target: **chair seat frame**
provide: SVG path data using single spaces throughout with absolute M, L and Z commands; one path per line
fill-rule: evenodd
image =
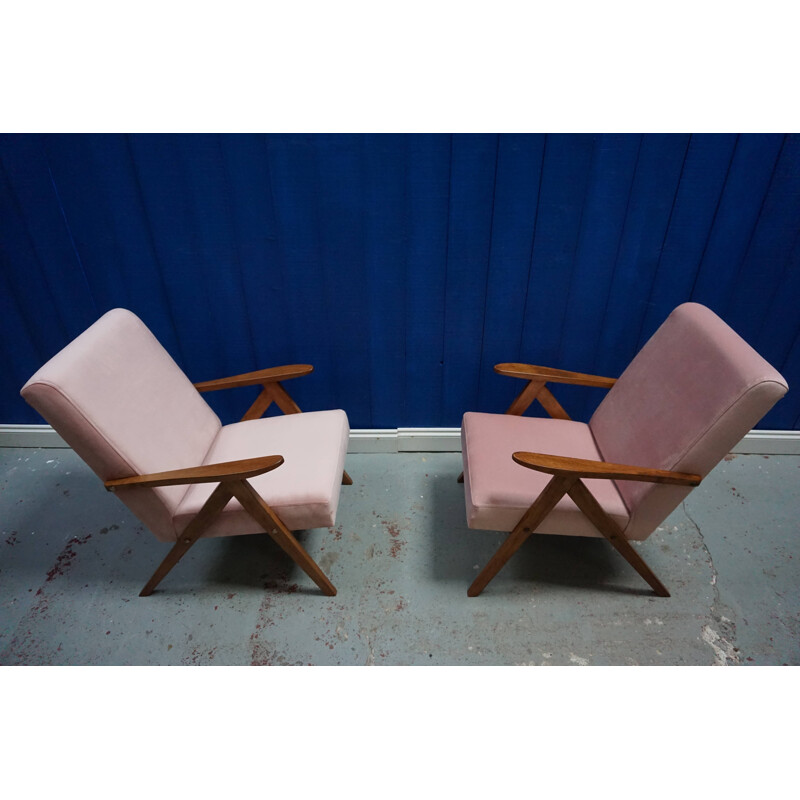
M 275 512 L 254 489 L 248 479 L 280 467 L 284 462 L 283 456 L 278 454 L 254 458 L 193 467 L 145 475 L 137 475 L 105 481 L 105 488 L 112 492 L 121 487 L 149 487 L 216 482 L 217 486 L 201 508 L 178 537 L 175 544 L 140 592 L 141 597 L 149 596 L 216 519 L 234 496 L 244 509 L 291 559 L 315 582 L 325 596 L 335 596 L 337 592 L 332 583 Z M 300 364 L 275 367 L 194 384 L 199 393 L 260 384 L 262 390 L 240 421 L 260 419 L 274 401 L 284 414 L 303 413 L 279 381 L 306 375 L 313 371 L 313 365 Z M 351 485 L 353 481 L 345 470 L 341 484 Z
M 586 478 L 642 481 L 695 487 L 702 481 L 699 475 L 597 461 L 519 451 L 512 454 L 513 460 L 522 467 L 549 474 L 553 476 L 468 589 L 468 596 L 477 597 L 561 500 L 567 494 L 601 534 L 628 562 L 652 588 L 657 596 L 670 597 L 669 592 L 628 540 L 620 527 L 601 506 L 584 482 Z M 521 416 L 536 399 L 553 419 L 572 419 L 545 385 L 550 382 L 609 388 L 615 384 L 616 379 L 518 363 L 505 363 L 494 366 L 496 373 L 527 380 L 526 384 L 504 413 Z M 457 480 L 463 483 L 463 471 Z

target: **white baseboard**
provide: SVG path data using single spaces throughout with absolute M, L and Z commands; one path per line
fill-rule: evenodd
M 351 429 L 348 453 L 441 452 L 461 452 L 460 428 L 398 428 L 394 429 Z M 737 454 L 800 455 L 800 431 L 782 430 L 756 430 L 746 435 L 731 451 Z M 0 447 L 19 448 L 66 448 L 69 447 L 49 425 L 8 425 L 0 425 Z
M 732 449 L 731 453 L 742 454 L 789 455 L 800 455 L 800 431 L 786 430 L 754 430 L 748 434 Z
M 17 448 L 65 448 L 69 447 L 59 435 L 48 425 L 33 424 L 25 425 L 2 424 L 0 428 L 0 447 Z
M 397 452 L 461 452 L 461 428 L 397 428 Z

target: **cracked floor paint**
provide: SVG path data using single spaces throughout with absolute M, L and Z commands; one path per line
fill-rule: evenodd
M 343 487 L 336 528 L 300 532 L 297 537 L 337 586 L 338 596 L 328 599 L 265 535 L 203 541 L 193 548 L 150 598 L 138 598 L 138 592 L 166 551 L 71 451 L 0 449 L 0 664 L 331 665 L 509 665 L 527 666 L 799 664 L 800 656 L 800 457 L 729 456 L 645 542 L 633 544 L 672 592 L 672 598 L 656 598 L 638 576 L 603 540 L 545 536 L 532 537 L 478 598 L 467 598 L 467 587 L 501 542 L 504 534 L 466 529 L 460 454 L 348 455 L 346 467 L 356 483 Z

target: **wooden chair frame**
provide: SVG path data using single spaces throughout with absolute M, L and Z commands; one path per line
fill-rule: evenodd
M 196 515 L 189 523 L 172 548 L 140 593 L 141 597 L 149 596 L 223 510 L 232 497 L 236 498 L 245 510 L 292 560 L 305 571 L 326 596 L 336 596 L 336 589 L 321 569 L 301 545 L 273 510 L 253 488 L 248 479 L 280 467 L 285 462 L 281 454 L 254 458 L 110 480 L 104 483 L 107 490 L 113 492 L 120 487 L 150 487 L 215 482 L 219 484 Z M 285 414 L 303 413 L 279 381 L 310 374 L 313 370 L 313 365 L 286 365 L 194 384 L 199 392 L 254 385 L 262 385 L 262 391 L 240 421 L 259 419 L 274 401 Z M 342 484 L 351 485 L 352 480 L 345 470 L 342 480 Z
M 598 530 L 633 567 L 660 597 L 670 597 L 668 590 L 632 546 L 619 526 L 601 506 L 583 481 L 587 478 L 644 481 L 695 487 L 702 481 L 699 475 L 604 462 L 519 451 L 512 454 L 513 460 L 521 466 L 552 475 L 551 479 L 468 589 L 468 597 L 478 596 L 506 563 L 549 514 L 564 495 L 568 495 Z M 571 419 L 546 386 L 546 382 L 552 382 L 609 388 L 614 385 L 616 379 L 516 363 L 505 363 L 494 366 L 497 373 L 528 380 L 505 413 L 519 416 L 537 399 L 552 418 Z M 463 483 L 463 472 L 458 480 Z
M 279 381 L 304 376 L 313 372 L 313 366 L 306 364 L 295 364 L 264 369 L 219 379 L 192 384 L 201 393 L 230 388 L 261 385 L 262 390 L 240 421 L 260 419 L 274 401 L 284 414 L 303 413 Z M 346 471 L 343 471 L 342 485 L 352 485 L 352 480 Z

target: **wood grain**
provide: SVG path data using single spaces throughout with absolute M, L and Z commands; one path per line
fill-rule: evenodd
M 499 374 L 529 380 L 541 380 L 545 382 L 553 382 L 607 388 L 611 388 L 616 382 L 616 378 L 611 378 L 551 368 L 519 363 L 502 363 L 494 366 L 494 370 Z
M 653 589 L 657 596 L 664 597 L 670 596 L 667 589 L 625 537 L 621 529 L 600 505 L 583 482 L 578 480 L 568 490 L 568 494 L 580 509 L 601 533 Z
M 280 381 L 303 376 L 311 373 L 314 369 L 312 365 L 304 364 L 294 364 L 264 369 L 204 382 L 194 383 L 195 388 L 200 392 L 214 391 L 221 389 L 255 385 Z
M 249 478 L 272 470 L 284 463 L 283 455 L 271 455 L 254 458 L 206 465 L 182 469 L 110 480 L 104 483 L 105 487 L 112 491 L 119 487 L 150 487 L 215 482 Z
M 271 393 L 272 398 L 284 414 L 294 414 L 301 413 L 301 409 L 289 395 L 280 383 L 276 382 L 267 387 Z
M 555 419 L 570 420 L 570 416 L 552 394 L 547 386 L 543 386 L 537 395 L 537 399 L 550 416 Z
M 254 520 L 259 523 L 281 549 L 296 563 L 303 569 L 322 591 L 326 596 L 336 596 L 336 589 L 321 569 L 300 544 L 271 508 L 247 481 L 238 481 L 228 485 L 231 491 Z
M 700 476 L 695 474 L 674 472 L 629 465 L 625 465 L 553 455 L 518 451 L 512 454 L 513 460 L 522 466 L 542 472 L 555 475 L 566 475 L 571 474 L 581 478 L 604 478 L 616 480 L 628 480 L 688 486 L 698 486 L 702 480 Z
M 267 410 L 273 401 L 272 393 L 270 392 L 269 385 L 266 385 L 249 408 L 242 417 L 240 421 L 247 421 L 261 418 Z
M 522 415 L 536 398 L 545 385 L 545 381 L 539 381 L 531 380 L 524 386 L 515 398 L 505 413 L 509 415 Z
M 163 579 L 180 560 L 225 507 L 233 495 L 226 484 L 220 484 L 212 493 L 195 517 L 190 522 L 178 538 L 175 544 L 156 570 L 140 593 L 140 597 L 148 597 Z
M 473 597 L 478 596 L 517 550 L 541 523 L 578 478 L 570 475 L 565 476 L 557 475 L 552 478 L 538 497 L 532 504 L 512 531 L 468 589 L 468 596 Z

